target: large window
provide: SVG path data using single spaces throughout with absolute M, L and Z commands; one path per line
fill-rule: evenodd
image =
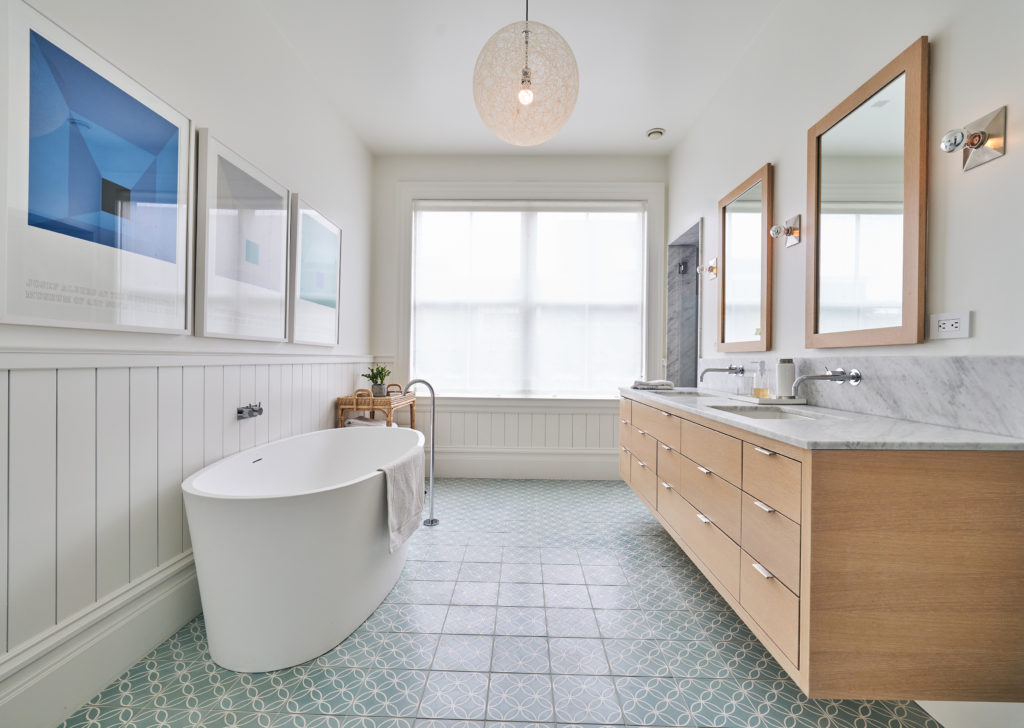
M 645 214 L 640 203 L 448 203 L 416 202 L 414 231 L 411 371 L 447 394 L 502 395 L 610 396 L 642 372 Z

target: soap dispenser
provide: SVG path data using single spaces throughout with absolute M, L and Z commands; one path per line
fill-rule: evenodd
M 795 378 L 795 366 L 792 358 L 780 358 L 777 366 L 776 385 L 778 398 L 792 398 L 792 389 Z
M 765 399 L 770 397 L 769 387 L 766 368 L 766 363 L 763 359 L 762 361 L 757 362 L 757 370 L 754 379 L 753 389 L 751 393 L 754 398 L 761 399 Z

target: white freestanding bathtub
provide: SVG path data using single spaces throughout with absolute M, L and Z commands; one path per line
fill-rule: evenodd
M 312 659 L 340 643 L 374 611 L 395 584 L 406 560 L 406 546 L 390 554 L 384 474 L 376 469 L 423 445 L 423 434 L 407 428 L 343 428 L 313 432 L 253 448 L 218 461 L 189 477 L 182 484 L 211 656 L 217 664 L 235 671 L 258 672 L 280 669 Z

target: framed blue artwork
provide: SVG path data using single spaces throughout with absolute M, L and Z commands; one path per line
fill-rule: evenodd
M 300 199 L 299 195 L 293 193 L 291 197 L 291 269 L 290 342 L 334 347 L 338 342 L 338 320 L 341 237 L 341 229 Z
M 289 195 L 286 189 L 218 141 L 202 127 L 198 132 L 196 326 L 198 334 L 211 337 L 272 341 L 286 341 Z
M 21 2 L 11 5 L 9 102 L 10 106 L 7 234 L 0 242 L 0 251 L 6 264 L 0 277 L 0 319 L 6 322 L 71 327 L 189 333 L 190 217 L 192 132 L 189 120 L 62 30 Z

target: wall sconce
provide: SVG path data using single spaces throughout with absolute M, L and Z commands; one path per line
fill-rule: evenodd
M 769 234 L 774 240 L 782 237 L 786 238 L 785 246 L 790 247 L 799 244 L 800 240 L 801 216 L 797 215 L 786 220 L 784 225 L 775 225 L 770 228 Z
M 716 279 L 718 274 L 718 259 L 717 257 L 710 260 L 706 265 L 698 266 L 698 272 L 704 273 L 708 280 Z
M 940 146 L 943 151 L 950 153 L 962 148 L 963 152 L 962 170 L 966 171 L 1005 155 L 1006 113 L 1006 105 L 967 125 L 963 128 L 949 131 L 942 138 Z

